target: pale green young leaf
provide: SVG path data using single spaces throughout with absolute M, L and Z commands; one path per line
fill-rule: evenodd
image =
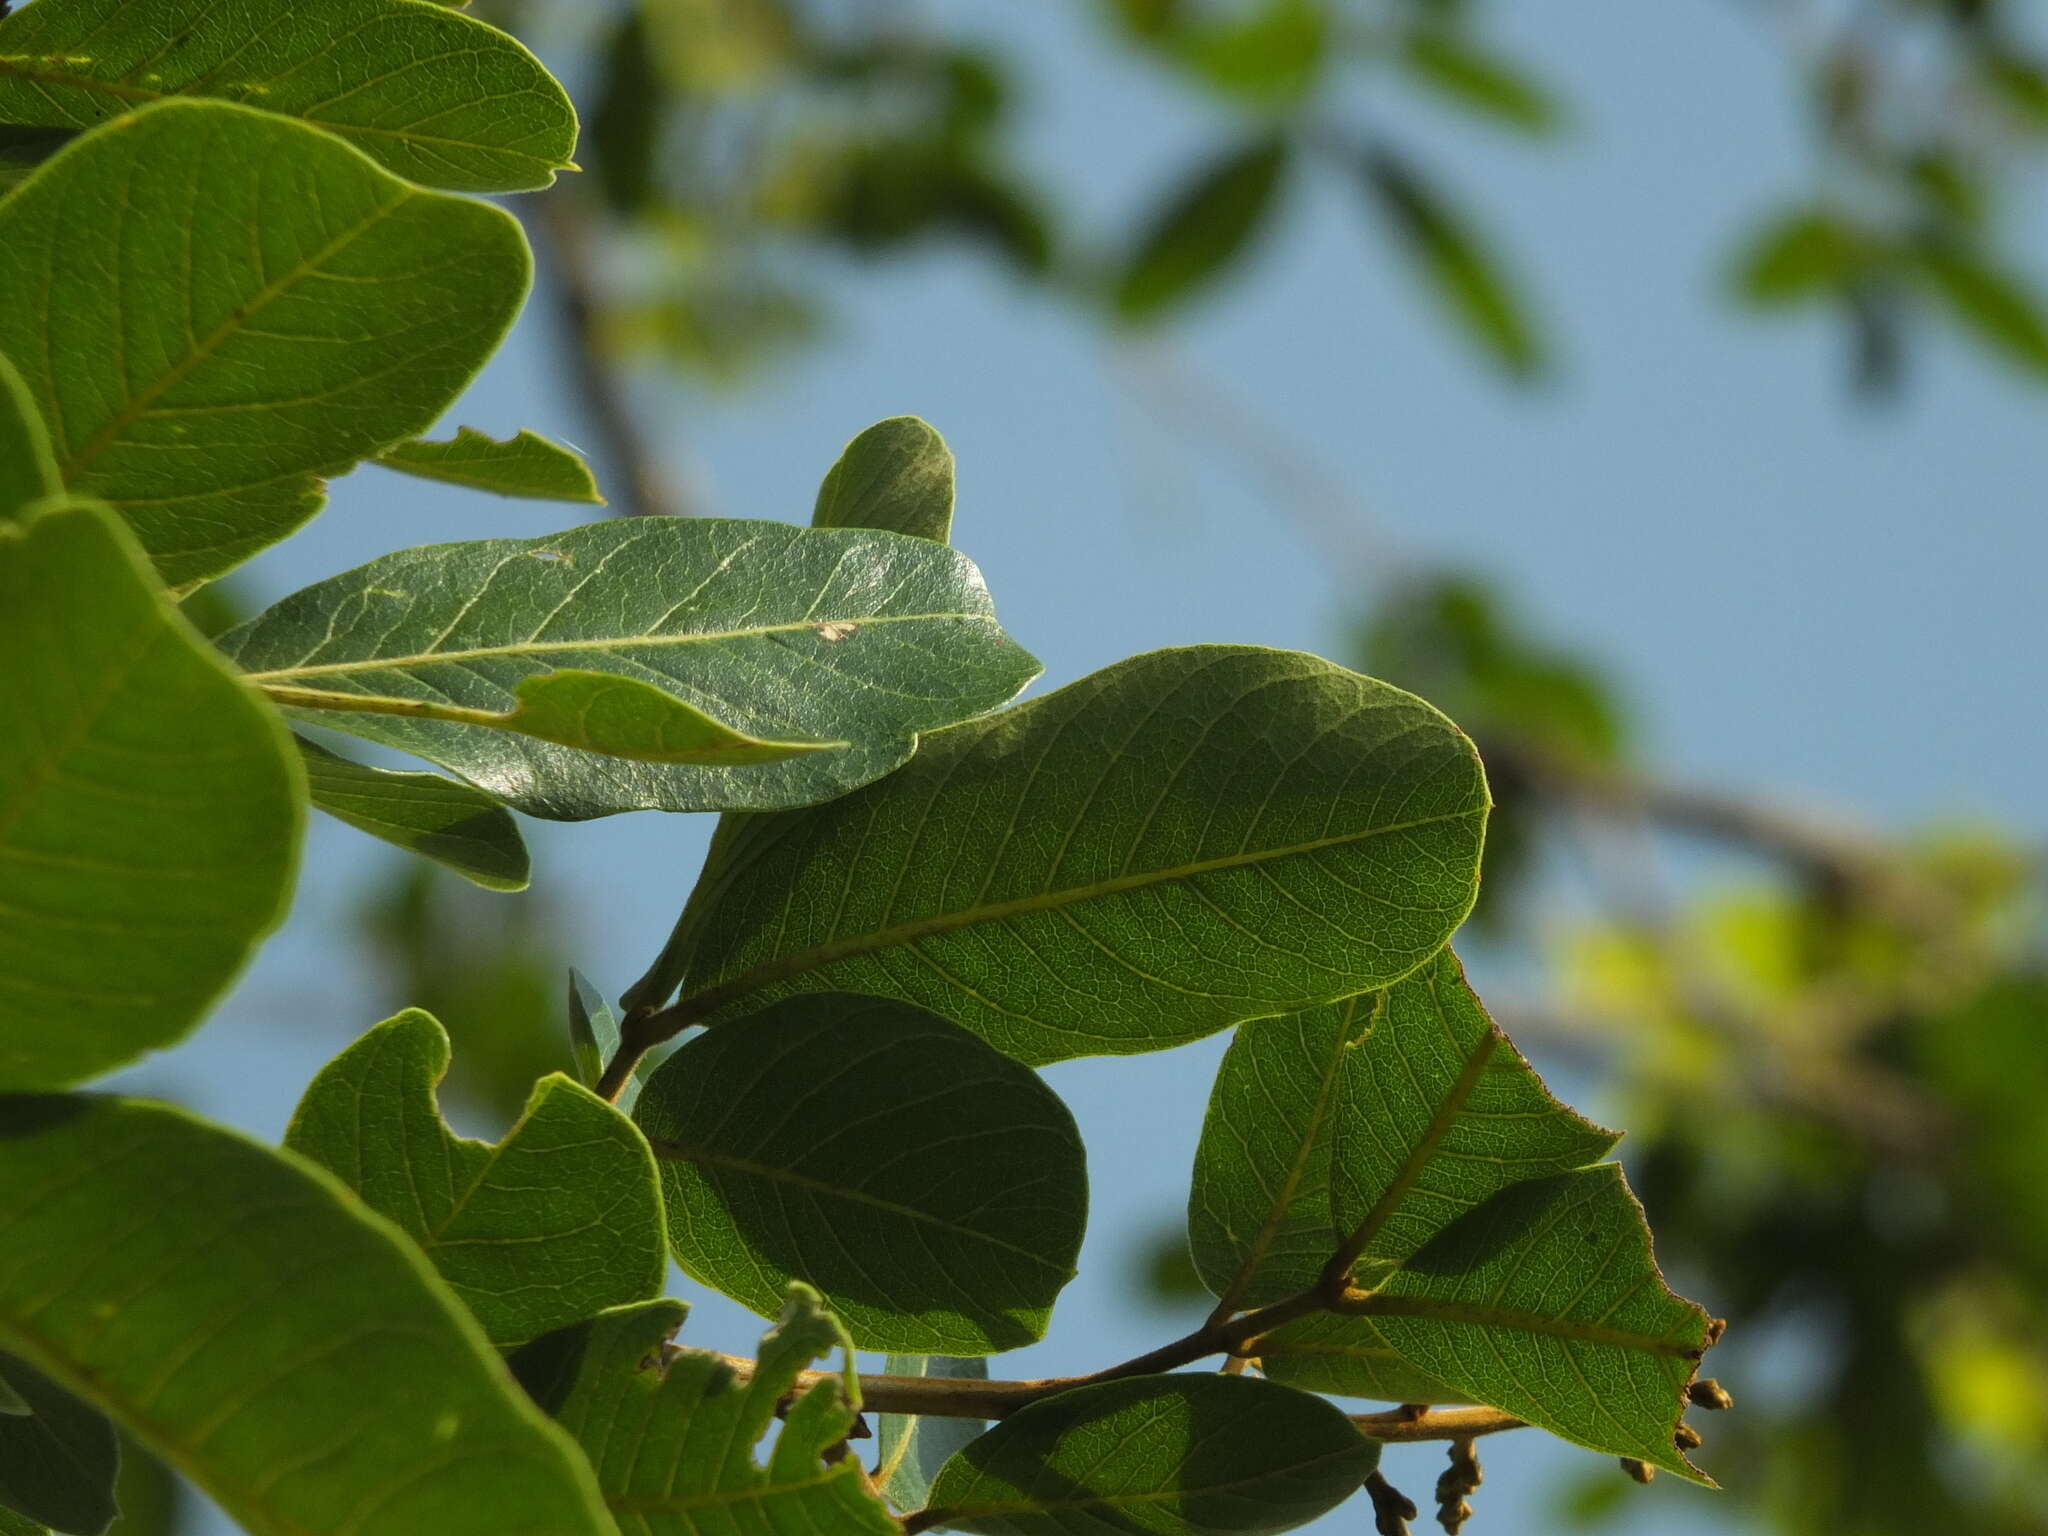
M 1263 135 L 1223 153 L 1175 191 L 1155 217 L 1119 277 L 1114 294 L 1115 309 L 1124 319 L 1139 322 L 1155 321 L 1220 278 L 1244 253 L 1275 210 L 1290 157 L 1288 141 L 1278 136 Z
M 618 1051 L 621 1041 L 618 1019 L 609 1002 L 580 972 L 572 968 L 568 974 L 567 1002 L 573 1060 L 579 1079 L 587 1087 L 595 1088 L 601 1079 L 604 1067 Z M 623 1091 L 616 1102 L 622 1111 L 630 1113 L 632 1105 Z M 637 1097 L 638 1082 L 626 1085 Z
M 116 1514 L 115 1489 L 119 1466 L 119 1446 L 115 1430 L 107 1418 L 23 1360 L 0 1353 L 0 1378 L 27 1410 L 21 1413 L 0 1413 L 0 1507 L 75 1536 L 96 1536 L 110 1525 Z
M 1170 49 L 1177 62 L 1220 95 L 1260 107 L 1282 106 L 1300 100 L 1315 84 L 1330 53 L 1331 15 L 1319 0 L 1262 0 L 1256 5 L 1188 18 L 1177 28 Z
M 875 1420 L 876 1462 L 872 1481 L 889 1503 L 905 1513 L 923 1508 L 927 1502 L 932 1481 L 949 1458 L 986 1432 L 988 1423 L 977 1419 L 880 1413 Z M 928 1379 L 987 1380 L 989 1373 L 986 1358 L 891 1354 L 885 1358 L 884 1374 Z
M 1427 1375 L 1455 1390 L 1594 1450 L 1638 1459 L 1700 1483 L 1711 1483 L 1674 1447 L 1673 1434 L 1685 1408 L 1685 1391 L 1707 1342 L 1705 1312 L 1669 1291 L 1652 1258 L 1649 1229 L 1618 1165 L 1609 1163 L 1513 1184 L 1447 1227 L 1375 1290 L 1366 1311 L 1388 1344 Z
M 197 1024 L 287 906 L 303 820 L 301 776 L 282 724 L 191 630 L 155 584 L 127 533 L 100 509 L 56 505 L 22 524 L 0 524 L 0 790 L 0 1085 L 42 1087 L 80 1081 L 176 1041 Z
M 460 191 L 512 191 L 546 187 L 571 160 L 577 128 L 574 110 L 559 84 L 519 42 L 485 23 L 416 0 L 39 0 L 0 22 L 0 121 L 57 128 L 87 128 L 160 100 L 183 95 L 221 99 L 299 120 L 338 136 L 410 181 Z
M 766 1316 L 775 1312 L 793 1279 L 817 1288 L 861 1348 L 974 1356 L 1017 1347 L 1043 1336 L 1055 1297 L 1072 1276 L 1086 1222 L 1085 1153 L 1069 1112 L 1034 1073 L 953 1024 L 901 1002 L 827 993 L 791 998 L 684 1043 L 647 1081 L 633 1116 L 655 1149 L 667 1202 L 671 1253 L 686 1272 Z
M 905 416 L 886 419 L 864 430 L 849 443 L 822 482 L 813 513 L 812 526 L 877 529 L 948 542 L 955 501 L 955 459 L 938 432 L 918 417 Z
M 303 738 L 296 738 L 313 806 L 359 830 L 441 864 L 484 889 L 512 892 L 527 888 L 531 861 L 514 817 L 502 804 L 470 785 L 432 773 L 388 770 L 355 763 Z
M 1753 232 L 1736 259 L 1732 281 L 1739 299 L 1760 309 L 1778 308 L 1811 298 L 1839 293 L 1882 254 L 1867 234 L 1827 208 L 1802 208 L 1779 215 Z
M 21 375 L 5 355 L 0 355 L 0 522 L 20 518 L 31 504 L 59 493 L 62 489 L 44 423 Z
M 0 349 L 16 362 L 49 430 L 61 479 L 71 491 L 105 500 L 130 522 L 167 583 L 178 587 L 218 575 L 311 518 L 323 502 L 322 479 L 432 424 L 494 350 L 524 300 L 532 262 L 515 220 L 485 203 L 427 192 L 395 178 L 338 140 L 287 120 L 218 102 L 171 101 L 121 119 L 75 141 L 0 204 L 0 294 L 38 294 L 37 302 L 0 304 Z
M 93 1095 L 16 1095 L 0 1098 L 0 1343 L 95 1402 L 213 1497 L 249 1536 L 614 1536 L 589 1471 L 565 1437 L 520 1393 L 476 1326 L 399 1231 L 368 1212 L 325 1173 L 168 1107 Z
M 639 809 L 690 810 L 788 806 L 828 798 L 885 774 L 911 756 L 918 735 L 1005 703 L 1038 671 L 1038 663 L 1000 630 L 981 574 L 964 557 L 931 541 L 878 531 L 806 529 L 752 520 L 655 518 L 601 522 L 545 538 L 427 546 L 398 552 L 303 590 L 221 638 L 223 650 L 263 685 L 412 700 L 428 706 L 506 713 L 518 705 L 521 682 L 560 669 L 605 673 L 656 688 L 734 731 L 778 741 L 847 741 L 850 747 L 739 767 L 635 762 L 446 720 L 321 711 L 320 723 L 420 754 L 528 813 L 569 820 Z
M 447 482 L 510 497 L 553 500 L 601 505 L 605 503 L 587 463 L 574 451 L 526 430 L 502 442 L 464 425 L 451 440 L 410 439 L 383 451 L 374 461 L 385 468 L 428 479 Z
M 930 1502 L 940 1527 L 988 1536 L 1090 1536 L 1111 1530 L 1165 1536 L 1241 1536 L 1290 1530 L 1318 1517 L 1354 1494 L 1379 1462 L 1379 1443 L 1365 1439 L 1337 1408 L 1321 1399 L 1252 1377 L 1205 1373 L 1134 1377 L 1078 1389 L 1026 1406 L 949 1460 L 933 1484 Z
M 1204 646 L 1142 654 L 1010 711 L 927 737 L 913 762 L 883 782 L 816 809 L 748 818 L 734 827 L 713 879 L 695 895 L 648 993 L 682 983 L 681 1017 L 707 1018 L 791 992 L 847 990 L 910 1000 L 967 1026 L 1015 1058 L 1031 1063 L 1166 1048 L 1249 1019 L 1347 997 L 1397 980 L 1439 950 L 1470 909 L 1489 798 L 1471 742 L 1424 701 L 1310 655 L 1246 647 Z
M 498 1348 L 513 1347 L 607 1307 L 658 1295 L 665 1272 L 660 1201 L 651 1156 L 628 1120 L 593 1094 L 559 1074 L 541 1079 L 516 1125 L 495 1145 L 456 1136 L 443 1122 L 434 1094 L 451 1058 L 447 1034 L 431 1015 L 411 1009 L 375 1027 L 314 1077 L 284 1137 L 286 1147 L 328 1170 L 419 1245 Z
M 851 1345 L 814 1293 L 793 1286 L 776 1327 L 761 1339 L 755 1371 L 742 1382 L 720 1355 L 668 1345 L 687 1312 L 683 1304 L 669 1299 L 612 1311 L 531 1344 L 511 1361 L 521 1381 L 580 1444 L 621 1527 L 640 1536 L 785 1536 L 796 1531 L 841 1536 L 898 1536 L 900 1528 L 868 1486 L 858 1457 L 823 1460 L 853 1426 L 857 1404 L 850 1375 L 822 1378 L 796 1393 L 798 1374 L 813 1362 Z M 781 1412 L 784 1419 L 764 1467 L 755 1462 L 755 1449 Z

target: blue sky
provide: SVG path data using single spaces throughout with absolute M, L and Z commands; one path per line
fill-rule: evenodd
M 1575 106 L 1569 137 L 1534 149 L 1397 101 L 1375 106 L 1484 216 L 1535 292 L 1564 364 L 1550 388 L 1521 394 L 1494 383 L 1430 311 L 1345 187 L 1303 182 L 1256 266 L 1156 345 L 1136 350 L 973 257 L 950 251 L 825 273 L 837 321 L 825 345 L 738 398 L 650 389 L 648 421 L 690 483 L 720 514 L 803 520 L 818 478 L 848 436 L 876 417 L 915 411 L 945 431 L 961 462 L 957 542 L 983 565 L 1009 629 L 1046 660 L 1049 687 L 1142 649 L 1213 639 L 1328 650 L 1347 604 L 1404 562 L 1457 561 L 1497 576 L 1543 629 L 1602 658 L 1635 708 L 1649 759 L 1686 777 L 1823 803 L 1894 828 L 1950 817 L 1991 818 L 2040 839 L 2048 522 L 2040 507 L 2048 394 L 1943 337 L 1922 349 L 1907 398 L 1875 411 L 1845 399 L 1835 329 L 1817 319 L 1763 323 L 1731 313 L 1717 289 L 1728 251 L 1745 224 L 1803 189 L 1808 153 L 1784 60 L 1741 4 L 1674 0 L 1660 7 L 1500 6 L 1494 36 L 1535 63 Z M 1096 1172 L 1090 1247 L 1047 1342 L 1004 1365 L 1026 1374 L 1091 1367 L 1154 1343 L 1169 1324 L 1126 1296 L 1125 1250 L 1180 1207 L 1218 1039 L 1160 1057 L 1068 1063 L 1047 1074 L 1080 1116 Z M 1219 137 L 1218 116 L 1159 75 L 1102 47 L 1083 6 L 932 7 L 1022 51 L 1024 151 L 1042 181 L 1106 239 Z M 377 855 L 356 835 L 326 823 L 309 843 L 297 914 L 207 1031 L 132 1076 L 268 1138 L 279 1133 L 299 1086 L 369 1016 L 348 994 L 360 958 L 337 934 Z M 616 992 L 660 945 L 701 851 L 705 819 L 639 817 L 535 830 L 536 870 L 578 916 L 580 964 Z M 337 484 L 327 514 L 248 573 L 266 599 L 406 543 L 552 532 L 576 516 L 364 470 Z M 450 421 L 593 438 L 559 381 L 538 307 Z M 1499 1529 L 1539 1530 L 1557 1476 L 1589 1459 L 1522 1434 L 1493 1442 L 1478 1517 Z M 1626 1503 L 1615 1531 L 1713 1529 L 1713 1499 L 1662 1481 Z M 744 1349 L 757 1325 L 713 1300 L 690 1327 L 697 1342 Z M 2048 248 L 2048 212 L 2035 185 L 2015 210 L 2014 247 L 2034 257 Z M 1434 1455 L 1390 1457 L 1395 1480 L 1426 1493 Z M 1286 465 L 1284 476 L 1249 467 L 1245 443 Z M 1370 1516 L 1348 1508 L 1327 1529 L 1361 1529 Z

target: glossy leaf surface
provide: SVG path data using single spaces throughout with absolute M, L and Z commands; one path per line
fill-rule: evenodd
M 285 733 L 273 713 L 229 672 L 161 594 L 126 533 L 102 511 L 75 505 L 0 527 L 0 795 L 0 1085 L 44 1087 L 79 1081 L 177 1041 L 199 1021 L 287 905 L 303 817 L 299 774 Z
M 410 439 L 384 451 L 374 461 L 383 467 L 427 479 L 442 481 L 504 496 L 594 504 L 604 504 L 591 469 L 577 453 L 525 429 L 509 440 L 496 440 L 465 426 L 451 440 Z
M 430 1015 L 410 1009 L 375 1027 L 314 1078 L 286 1133 L 286 1147 L 326 1168 L 417 1243 L 500 1348 L 516 1346 L 602 1309 L 658 1295 L 665 1271 L 659 1198 L 648 1149 L 622 1114 L 559 1074 L 541 1080 L 514 1128 L 496 1146 L 456 1136 L 442 1120 L 433 1092 L 449 1063 L 448 1035 Z
M 221 639 L 224 651 L 265 684 L 502 712 L 517 708 L 520 683 L 562 668 L 644 682 L 735 730 L 771 740 L 848 741 L 846 750 L 810 752 L 781 762 L 729 767 L 636 763 L 450 721 L 321 712 L 320 721 L 440 762 L 528 813 L 572 820 L 642 808 L 676 810 L 797 805 L 836 794 L 891 770 L 911 754 L 917 734 L 1002 704 L 1037 672 L 1037 662 L 1003 635 L 978 571 L 960 555 L 926 540 L 860 530 L 815 530 L 744 520 L 651 518 L 593 524 L 546 538 L 429 546 L 398 552 L 299 592 Z
M 339 136 L 409 181 L 453 190 L 512 191 L 547 186 L 568 163 L 576 138 L 575 113 L 562 89 L 520 43 L 480 21 L 419 0 L 40 0 L 0 22 L 0 122 L 83 129 L 166 98 L 188 94 L 216 98 L 299 120 Z
M 97 1096 L 0 1096 L 0 1343 L 91 1398 L 207 1491 L 252 1536 L 611 1536 L 591 1475 L 565 1438 L 519 1392 L 475 1326 L 399 1232 L 364 1211 L 326 1174 L 167 1107 Z
M 0 1505 L 35 1522 L 81 1536 L 96 1536 L 113 1521 L 120 1446 L 112 1425 L 105 1417 L 21 1359 L 0 1354 L 0 1378 L 23 1411 L 0 1412 Z
M 921 537 L 945 544 L 950 536 L 955 496 L 955 467 L 953 457 L 940 434 L 920 418 L 908 416 L 886 419 L 860 433 L 847 446 L 822 483 L 813 513 L 813 526 L 877 529 Z
M 990 1536 L 1091 1536 L 1104 1531 L 1179 1536 L 1218 1536 L 1285 1531 L 1313 1520 L 1355 1493 L 1378 1464 L 1378 1443 L 1364 1439 L 1341 1412 L 1323 1400 L 1252 1377 L 1207 1373 L 1134 1377 L 1070 1391 L 1019 1410 L 948 1462 L 932 1485 L 931 1507 L 944 1512 L 942 1527 Z
M 178 585 L 216 576 L 303 523 L 323 504 L 322 478 L 427 427 L 444 411 L 502 339 L 526 292 L 531 261 L 516 222 L 488 204 L 426 192 L 392 176 L 339 141 L 285 119 L 217 102 L 169 101 L 80 137 L 0 204 L 0 293 L 39 295 L 38 302 L 0 306 L 0 349 L 17 363 L 48 427 L 66 487 L 109 503 L 129 521 L 167 582 Z
M 827 993 L 793 998 L 689 1040 L 650 1077 L 634 1111 L 660 1162 L 673 1256 L 689 1274 L 769 1316 L 795 1278 L 818 1289 L 861 1348 L 978 1356 L 1025 1344 L 1043 1335 L 1054 1299 L 1072 1276 L 1086 1221 L 1085 1154 L 1068 1110 L 1035 1074 L 948 1021 L 899 1002 Z
M 361 831 L 446 866 L 478 886 L 497 891 L 521 891 L 529 884 L 530 860 L 515 819 L 505 807 L 473 786 L 432 773 L 387 770 L 356 763 L 302 738 L 296 738 L 314 806 Z
M 1354 994 L 1399 979 L 1442 946 L 1470 908 L 1488 798 L 1472 746 L 1444 717 L 1415 697 L 1301 653 L 1217 646 L 1155 652 L 1126 661 L 1019 708 L 928 737 L 911 765 L 879 784 L 814 810 L 748 818 L 733 828 L 713 878 L 693 900 L 667 962 L 684 975 L 682 1010 L 709 1018 L 739 1002 L 802 991 L 849 990 L 921 1003 L 1027 1063 L 1164 1048 L 1252 1018 Z
M 719 1355 L 667 1346 L 686 1314 L 683 1304 L 669 1299 L 617 1310 L 535 1342 L 511 1362 L 519 1377 L 580 1444 L 622 1529 L 640 1536 L 786 1536 L 797 1531 L 847 1536 L 897 1536 L 900 1527 L 867 1486 L 859 1460 L 851 1455 L 827 1465 L 824 1453 L 844 1439 L 854 1420 L 855 1408 L 843 1379 L 821 1379 L 791 1400 L 765 1466 L 756 1463 L 754 1450 L 778 1417 L 778 1406 L 810 1363 L 850 1345 L 815 1295 L 794 1288 L 777 1326 L 761 1340 L 756 1371 L 742 1384 Z

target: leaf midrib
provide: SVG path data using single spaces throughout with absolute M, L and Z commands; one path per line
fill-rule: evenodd
M 1509 1329 L 1692 1361 L 1699 1357 L 1697 1344 L 1591 1323 L 1583 1323 L 1479 1303 L 1462 1302 L 1418 1296 L 1392 1296 L 1378 1292 L 1347 1309 L 1356 1315 L 1401 1317 Z M 1648 1283 L 1647 1275 L 1637 1285 Z
M 1064 908 L 1107 896 L 1369 841 L 1375 838 L 1485 815 L 1483 805 L 1349 833 L 1113 877 L 1085 885 L 959 909 L 822 944 L 762 963 L 727 981 L 684 995 L 674 1007 L 685 1022 L 703 1019 L 735 1000 L 779 980 L 852 957 L 991 922 Z

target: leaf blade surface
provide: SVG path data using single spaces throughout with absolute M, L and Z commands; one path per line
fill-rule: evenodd
M 514 818 L 502 804 L 472 786 L 432 773 L 387 770 L 354 762 L 301 737 L 294 738 L 306 770 L 311 803 L 327 814 L 377 838 L 442 864 L 483 888 L 511 892 L 527 888 L 531 861 Z
M 464 425 L 451 440 L 408 439 L 382 452 L 375 461 L 382 467 L 413 476 L 467 486 L 505 496 L 603 505 L 605 500 L 587 463 L 575 452 L 525 429 L 501 442 Z

